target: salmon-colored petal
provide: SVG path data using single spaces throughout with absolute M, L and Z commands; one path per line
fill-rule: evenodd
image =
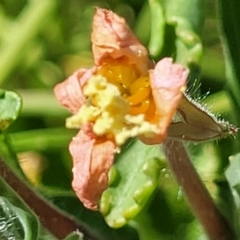
M 85 102 L 85 97 L 84 97 L 82 92 L 82 88 L 88 79 L 92 76 L 95 71 L 95 68 L 91 69 L 80 69 L 78 70 L 67 79 L 63 82 L 60 83 L 55 86 L 54 91 L 55 94 L 57 99 L 61 105 L 67 108 L 73 113 L 77 113 L 79 109 Z
M 70 144 L 70 151 L 73 158 L 74 163 L 73 170 L 73 179 L 72 186 L 76 194 L 87 209 L 96 210 L 98 209 L 98 203 L 102 193 L 108 186 L 108 172 L 114 160 L 115 149 L 115 145 L 112 141 L 108 140 L 97 142 L 94 133 L 92 132 L 92 128 L 90 124 L 86 124 L 81 130 L 77 136 L 73 138 L 72 142 Z
M 96 12 L 94 16 L 93 23 L 93 31 L 91 36 L 93 53 L 96 65 L 98 66 L 109 60 L 122 58 L 126 60 L 129 64 L 134 64 L 137 68 L 142 74 L 146 74 L 148 67 L 148 51 L 140 42 L 131 30 L 126 23 L 125 19 L 120 17 L 112 12 L 101 8 L 96 8 Z
M 156 106 L 157 113 L 159 118 L 159 125 L 160 133 L 153 138 L 146 138 L 140 139 L 149 144 L 154 144 L 162 142 L 166 138 L 167 129 L 172 120 L 174 114 L 181 99 L 183 92 L 186 87 L 186 83 L 189 71 L 180 64 L 174 64 L 172 58 L 165 58 L 157 63 L 154 70 L 149 70 L 150 76 L 151 85 L 153 96 Z

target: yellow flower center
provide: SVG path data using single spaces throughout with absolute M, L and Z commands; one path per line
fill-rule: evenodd
M 122 95 L 128 102 L 130 106 L 129 110 L 129 114 L 136 115 L 143 114 L 145 115 L 145 119 L 149 121 L 154 119 L 156 109 L 155 104 L 153 100 L 151 89 L 148 76 L 139 76 L 136 70 L 132 66 L 124 64 L 114 63 L 105 63 L 97 73 L 98 74 L 105 77 L 109 83 L 111 83 L 117 86 Z
M 115 141 L 118 146 L 122 145 L 128 138 L 143 135 L 149 137 L 153 136 L 156 133 L 158 133 L 158 127 L 153 121 L 155 114 L 155 105 L 152 96 L 149 80 L 147 76 L 138 76 L 137 72 L 131 66 L 117 63 L 108 63 L 103 65 L 97 73 L 88 80 L 83 89 L 83 93 L 86 97 L 87 101 L 79 110 L 79 112 L 73 116 L 67 119 L 66 125 L 70 128 L 80 128 L 82 124 L 91 122 L 93 125 L 93 130 L 96 135 Z

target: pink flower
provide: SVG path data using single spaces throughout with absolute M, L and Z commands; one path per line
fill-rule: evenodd
M 79 69 L 65 81 L 57 85 L 54 90 L 59 102 L 70 110 L 74 115 L 67 119 L 67 127 L 81 129 L 77 135 L 70 144 L 70 151 L 73 158 L 73 179 L 72 186 L 79 198 L 88 209 L 97 210 L 98 202 L 102 193 L 108 186 L 108 172 L 114 160 L 114 155 L 128 138 L 138 136 L 145 144 L 154 144 L 163 142 L 167 135 L 167 130 L 184 91 L 188 74 L 188 70 L 179 64 L 173 64 L 172 58 L 166 58 L 157 63 L 154 69 L 149 69 L 148 51 L 139 41 L 122 18 L 110 11 L 97 8 L 93 21 L 92 46 L 95 65 L 92 69 Z

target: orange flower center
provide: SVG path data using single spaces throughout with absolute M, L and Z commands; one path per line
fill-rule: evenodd
M 140 76 L 132 65 L 122 64 L 118 63 L 107 63 L 103 64 L 97 74 L 105 77 L 109 83 L 111 83 L 117 86 L 122 95 L 128 102 L 130 107 L 129 110 L 129 114 L 134 115 L 145 114 L 145 120 L 150 121 L 154 118 L 156 110 L 155 104 L 153 98 L 150 84 L 148 76 Z

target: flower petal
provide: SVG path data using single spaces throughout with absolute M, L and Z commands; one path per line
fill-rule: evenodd
M 98 66 L 109 60 L 122 58 L 127 60 L 128 63 L 136 65 L 137 69 L 143 74 L 147 74 L 148 64 L 148 52 L 146 48 L 142 45 L 126 23 L 125 19 L 120 17 L 112 12 L 101 8 L 96 8 L 96 12 L 94 16 L 93 23 L 93 31 L 91 37 L 92 42 L 93 46 L 93 53 L 96 65 Z
M 60 103 L 63 106 L 67 108 L 73 113 L 77 113 L 80 107 L 85 103 L 85 99 L 82 92 L 82 88 L 83 86 L 86 82 L 93 74 L 95 72 L 95 68 L 91 69 L 80 69 L 78 70 L 67 79 L 63 82 L 60 83 L 55 86 L 54 91 L 55 94 L 57 99 Z
M 188 75 L 189 71 L 180 64 L 173 64 L 173 60 L 170 58 L 165 58 L 157 63 L 154 70 L 149 70 L 150 76 L 151 86 L 158 116 L 159 116 L 159 121 L 158 126 L 159 124 L 160 133 L 153 138 L 141 138 L 145 143 L 152 144 L 161 143 L 165 138 L 167 133 L 167 129 L 172 120 L 174 114 L 180 101 L 184 91 L 186 87 L 186 82 Z
M 115 149 L 115 145 L 112 141 L 108 140 L 102 141 L 96 141 L 96 135 L 92 131 L 92 125 L 86 124 L 81 130 L 77 136 L 73 138 L 72 142 L 70 144 L 70 151 L 73 158 L 74 163 L 73 172 L 73 179 L 72 186 L 76 194 L 82 202 L 86 208 L 93 210 L 98 210 L 98 202 L 100 198 L 102 193 L 108 186 L 108 172 L 114 160 Z

